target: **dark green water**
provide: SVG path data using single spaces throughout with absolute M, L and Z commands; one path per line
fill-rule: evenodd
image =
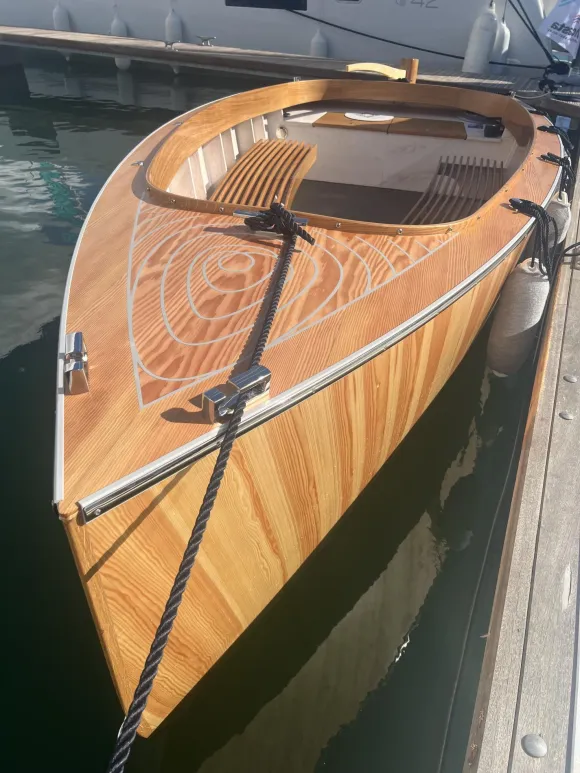
M 491 379 L 485 369 L 485 329 L 450 382 L 405 442 L 320 547 L 249 630 L 198 685 L 175 716 L 148 741 L 139 741 L 128 769 L 134 773 L 250 773 L 370 773 L 396 772 L 451 773 L 462 769 L 517 457 L 516 438 L 530 383 L 529 373 L 512 384 Z M 2 666 L 1 770 L 16 772 L 101 773 L 122 717 L 61 524 L 51 510 L 55 356 L 60 305 L 72 249 L 85 214 L 106 177 L 134 144 L 177 111 L 261 83 L 205 73 L 175 80 L 171 73 L 116 74 L 107 64 L 66 66 L 55 57 L 2 72 L 0 91 L 0 371 L 2 454 L 1 662 Z

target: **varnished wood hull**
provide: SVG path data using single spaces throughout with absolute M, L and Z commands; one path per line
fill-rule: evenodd
M 410 430 L 455 369 L 492 307 L 503 283 L 530 235 L 531 220 L 507 206 L 511 196 L 546 204 L 556 189 L 559 167 L 541 160 L 542 153 L 561 151 L 560 138 L 536 129 L 547 122 L 508 97 L 400 84 L 317 82 L 284 84 L 236 96 L 196 110 L 154 132 L 118 166 L 90 212 L 75 252 L 64 304 L 59 349 L 54 498 L 65 526 L 122 703 L 129 705 L 214 464 L 220 431 L 199 408 L 201 393 L 221 384 L 247 361 L 247 339 L 254 327 L 281 244 L 252 236 L 231 214 L 237 203 L 195 198 L 202 168 L 233 175 L 238 161 L 250 187 L 259 184 L 259 169 L 248 169 L 231 154 L 237 136 L 238 152 L 249 135 L 275 127 L 285 106 L 342 97 L 358 102 L 440 105 L 502 118 L 513 139 L 514 164 L 502 187 L 469 215 L 453 221 L 408 226 L 307 215 L 315 245 L 302 243 L 294 256 L 262 362 L 273 374 L 268 398 L 245 413 L 229 465 L 140 728 L 145 736 L 157 727 L 270 602 L 322 540 Z M 68 339 L 75 330 L 84 333 L 89 353 L 90 391 L 64 395 Z M 169 191 L 183 177 L 196 191 Z
M 506 277 L 523 249 L 523 241 L 490 273 L 465 295 L 409 336 L 353 372 L 238 439 L 199 556 L 148 705 L 141 733 L 148 736 L 257 616 L 325 536 L 413 426 L 457 366 L 489 312 Z M 86 528 L 74 519 L 65 523 L 123 706 L 128 705 L 194 521 L 215 459 L 215 452 L 123 504 Z

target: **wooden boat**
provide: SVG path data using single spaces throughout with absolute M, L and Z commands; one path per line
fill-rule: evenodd
M 223 426 L 211 423 L 200 407 L 201 396 L 244 366 L 245 346 L 280 249 L 279 238 L 250 232 L 234 213 L 265 208 L 276 198 L 305 218 L 316 245 L 299 243 L 263 361 L 272 374 L 269 395 L 248 409 L 140 730 L 146 736 L 164 719 L 260 613 L 325 536 L 404 437 L 452 373 L 490 311 L 508 273 L 521 255 L 534 223 L 508 206 L 510 196 L 547 204 L 557 186 L 559 166 L 539 159 L 544 152 L 562 153 L 559 136 L 537 130 L 550 122 L 511 98 L 475 91 L 387 82 L 325 80 L 282 84 L 233 96 L 192 111 L 151 133 L 116 169 L 95 202 L 78 241 L 66 290 L 60 339 L 54 499 L 69 538 L 122 703 L 128 706 L 215 460 Z

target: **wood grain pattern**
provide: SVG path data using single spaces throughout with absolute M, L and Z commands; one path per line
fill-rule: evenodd
M 288 140 L 271 139 L 257 141 L 248 152 L 247 150 L 227 173 L 210 197 L 211 200 L 233 203 L 239 206 L 268 207 L 274 200 L 283 202 L 287 207 L 291 207 L 297 189 L 304 176 L 316 161 L 316 147 L 303 142 Z
M 168 193 L 169 186 L 185 160 L 202 145 L 231 127 L 255 117 L 305 103 L 331 101 L 361 102 L 365 104 L 380 104 L 384 108 L 393 103 L 405 103 L 426 108 L 441 107 L 474 112 L 483 116 L 499 118 L 521 146 L 528 146 L 527 162 L 531 160 L 529 154 L 534 136 L 534 119 L 522 105 L 512 98 L 460 89 L 414 85 L 405 83 L 383 82 L 318 80 L 314 81 L 301 81 L 263 88 L 213 103 L 183 123 L 157 152 L 146 172 L 148 186 L 155 201 L 166 206 L 199 212 L 233 214 L 236 205 Z M 394 224 L 371 223 L 343 218 L 340 230 L 361 233 L 397 234 L 399 226 Z M 312 225 L 328 229 L 335 227 L 333 218 L 312 213 L 297 213 L 308 218 Z M 445 226 L 432 226 L 429 231 L 423 226 L 408 226 L 408 234 L 424 236 L 429 233 L 444 231 Z M 482 206 L 482 212 L 499 205 L 498 199 L 496 195 Z M 470 217 L 454 222 L 455 227 L 467 226 Z M 519 176 L 519 171 L 514 174 L 510 183 Z
M 530 146 L 525 161 L 496 199 L 457 229 L 425 225 L 396 232 L 343 232 L 336 222 L 331 229 L 308 224 L 316 245 L 301 244 L 284 290 L 263 362 L 273 373 L 270 401 L 302 388 L 301 401 L 239 437 L 140 731 L 149 734 L 251 623 L 329 531 L 415 423 L 454 370 L 490 310 L 507 275 L 524 246 L 522 233 L 529 220 L 505 206 L 509 194 L 544 202 L 557 178 L 557 167 L 536 160 L 540 153 L 560 150 L 558 137 L 533 130 L 544 118 L 523 116 L 521 106 L 478 95 L 478 108 L 501 113 Z M 204 424 L 196 403 L 203 391 L 224 382 L 234 367 L 243 367 L 246 347 L 280 244 L 251 236 L 234 218 L 179 207 L 147 190 L 147 180 L 167 172 L 227 128 L 280 109 L 285 99 L 344 96 L 332 82 L 288 84 L 231 98 L 191 113 L 185 123 L 163 126 L 122 162 L 95 203 L 80 239 L 63 316 L 63 332 L 82 330 L 89 350 L 91 390 L 85 395 L 58 398 L 63 422 L 64 493 L 58 504 L 122 703 L 128 705 L 216 458 L 213 452 L 84 526 L 78 517 L 78 501 L 180 447 L 214 436 L 216 429 Z M 309 380 L 356 357 L 394 331 L 413 330 L 389 348 L 306 399 Z M 438 104 L 444 95 L 409 85 L 420 104 Z M 376 83 L 361 96 L 379 102 L 386 94 Z M 464 110 L 473 100 L 454 93 L 449 99 Z M 259 182 L 249 175 L 246 192 Z M 391 99 L 409 92 L 388 92 Z
M 467 157 L 465 161 L 463 156 L 447 157 L 445 160 L 441 159 L 435 174 L 427 189 L 406 217 L 404 221 L 416 224 L 435 223 L 471 215 L 503 186 L 504 178 L 504 163 L 482 158 Z
M 344 113 L 329 111 L 314 121 L 312 126 L 321 126 L 330 128 L 351 129 L 360 129 L 368 131 L 387 133 L 392 120 L 392 118 L 388 118 L 384 120 L 377 120 L 367 121 L 360 119 L 356 119 L 346 116 Z
M 405 70 L 407 80 L 412 84 L 416 83 L 418 76 L 419 63 L 419 59 L 415 58 L 401 58 L 401 65 Z
M 204 542 L 149 703 L 141 733 L 147 734 L 158 725 L 261 611 L 336 522 L 415 423 L 457 366 L 489 311 L 508 272 L 523 249 L 523 243 L 505 261 L 463 297 L 406 339 L 340 380 L 237 440 Z M 212 453 L 177 475 L 153 487 L 85 527 L 73 519 L 65 524 L 124 707 L 128 704 L 216 457 Z
M 355 129 L 413 136 L 429 136 L 464 140 L 467 136 L 464 124 L 459 121 L 437 119 L 397 117 L 382 121 L 354 119 L 338 112 L 328 112 L 313 122 L 313 126 L 322 126 L 332 128 Z
M 203 423 L 195 401 L 204 390 L 222 383 L 240 357 L 258 309 L 272 261 L 276 259 L 278 243 L 250 240 L 237 219 L 163 207 L 147 196 L 144 172 L 163 139 L 178 126 L 162 127 L 125 159 L 103 190 L 88 219 L 79 244 L 63 319 L 67 331 L 82 330 L 89 350 L 91 389 L 88 394 L 62 399 L 64 417 L 62 493 L 57 496 L 62 517 L 76 517 L 78 501 L 176 449 L 206 436 L 212 428 Z M 497 254 L 529 221 L 505 206 L 510 195 L 543 202 L 554 182 L 558 168 L 536 160 L 540 153 L 559 150 L 558 137 L 538 132 L 525 164 L 505 187 L 503 203 L 458 231 L 440 233 L 436 226 L 421 226 L 423 236 L 353 233 L 310 228 L 317 245 L 303 245 L 294 262 L 263 362 L 274 374 L 270 396 L 278 396 L 355 354 L 440 300 Z M 143 169 L 132 164 L 137 160 L 145 160 Z
M 577 456 L 578 437 L 571 422 L 563 421 L 558 414 L 565 409 L 577 415 L 580 405 L 577 385 L 562 381 L 563 374 L 578 371 L 577 339 L 580 326 L 580 289 L 573 265 L 564 265 L 559 274 L 546 327 L 525 433 L 500 569 L 464 772 L 490 773 L 500 770 L 565 772 L 570 754 L 570 726 L 575 638 L 578 561 L 577 476 L 569 475 L 570 459 Z M 548 755 L 540 760 L 528 757 L 521 748 L 521 737 L 530 732 L 542 734 L 548 745 Z M 578 239 L 580 200 L 575 196 L 568 245 Z
M 363 72 L 370 72 L 382 75 L 392 80 L 400 80 L 405 78 L 407 74 L 405 68 L 401 69 L 384 64 L 373 62 L 362 62 L 358 63 L 351 63 L 346 66 L 346 71 L 358 73 Z
M 449 138 L 461 140 L 466 139 L 467 135 L 464 124 L 459 121 L 418 118 L 400 117 L 394 117 L 389 126 L 388 131 L 389 134 L 400 134 L 412 136 L 429 136 Z

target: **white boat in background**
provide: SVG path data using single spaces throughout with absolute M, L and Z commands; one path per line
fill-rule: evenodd
M 295 11 L 227 6 L 225 2 L 203 2 L 199 0 L 119 0 L 118 12 L 133 38 L 167 40 L 167 20 L 170 15 L 173 28 L 178 17 L 183 33 L 183 41 L 197 43 L 215 38 L 215 45 L 290 53 L 319 55 L 325 51 L 332 58 L 385 62 L 397 61 L 403 56 L 419 56 L 423 65 L 460 68 L 474 23 L 490 0 L 304 0 L 305 11 Z M 0 25 L 51 29 L 55 27 L 88 33 L 109 34 L 114 14 L 112 0 L 0 0 Z M 555 4 L 553 0 L 499 0 L 496 11 L 500 21 L 506 7 L 505 22 L 510 32 L 509 59 L 513 62 L 545 68 L 546 57 L 514 9 L 514 4 L 523 9 L 536 30 Z M 388 39 L 392 44 L 370 38 L 365 35 Z M 413 47 L 428 50 L 416 52 Z

